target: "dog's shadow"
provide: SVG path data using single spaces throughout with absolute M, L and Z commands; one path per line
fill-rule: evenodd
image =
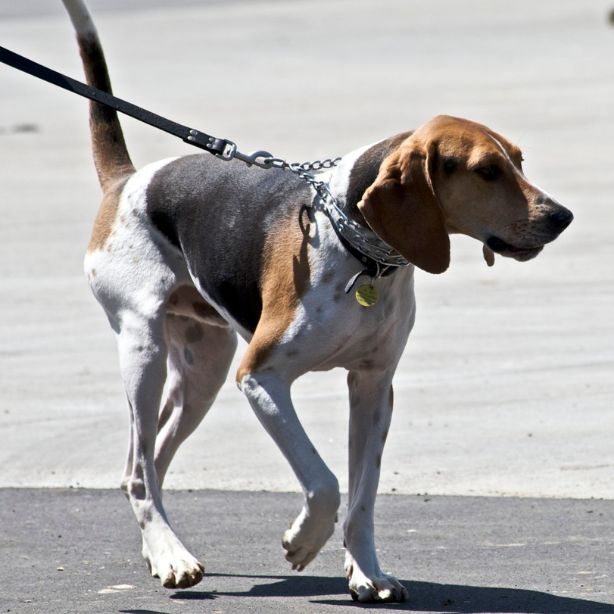
M 614 614 L 614 604 L 558 596 L 543 592 L 513 588 L 438 584 L 430 582 L 401 581 L 411 594 L 407 603 L 378 604 L 378 609 L 382 608 L 395 610 L 462 613 L 582 614 Z M 262 597 L 314 597 L 309 602 L 328 606 L 353 604 L 357 607 L 373 607 L 373 604 L 361 604 L 352 602 L 347 589 L 347 582 L 341 578 L 310 576 L 280 576 L 225 574 L 208 574 L 208 577 L 253 579 L 259 582 L 244 592 L 216 592 L 183 591 L 173 594 L 171 598 L 197 601 L 226 596 L 255 598 Z M 340 599 L 317 599 L 323 595 L 329 597 L 333 595 L 348 596 Z M 274 582 L 261 583 L 268 580 Z

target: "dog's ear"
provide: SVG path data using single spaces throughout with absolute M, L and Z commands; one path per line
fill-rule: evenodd
M 450 261 L 450 242 L 441 211 L 429 177 L 427 154 L 415 144 L 406 142 L 383 162 L 375 182 L 366 190 L 358 207 L 371 229 L 383 240 L 405 257 L 409 262 L 430 273 L 442 273 L 448 268 Z

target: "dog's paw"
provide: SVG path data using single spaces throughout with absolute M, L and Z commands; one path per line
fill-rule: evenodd
M 397 579 L 389 575 L 383 574 L 374 578 L 368 578 L 364 577 L 360 581 L 351 579 L 349 584 L 349 588 L 352 599 L 361 602 L 404 602 L 408 600 L 408 591 Z
M 282 545 L 286 552 L 285 557 L 291 564 L 293 570 L 302 571 L 315 557 L 333 533 L 336 520 L 336 514 L 331 517 L 322 515 L 315 518 L 308 515 L 304 509 L 289 529 L 285 531 L 282 540 Z
M 199 583 L 204 576 L 204 567 L 194 556 L 190 554 L 180 542 L 176 539 L 162 544 L 157 539 L 156 548 L 157 555 L 153 554 L 154 550 L 144 540 L 142 553 L 153 577 L 159 578 L 162 586 L 169 589 L 178 588 L 189 588 Z
M 380 572 L 372 577 L 368 577 L 357 568 L 351 558 L 347 556 L 345 566 L 345 574 L 349 581 L 349 590 L 353 600 L 361 602 L 403 602 L 407 601 L 409 596 L 406 588 L 395 577 Z

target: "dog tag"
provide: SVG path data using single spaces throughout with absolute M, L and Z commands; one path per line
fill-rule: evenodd
M 379 295 L 377 289 L 373 285 L 369 284 L 363 284 L 356 289 L 355 296 L 356 299 L 359 304 L 364 307 L 370 307 L 376 304 L 379 299 Z

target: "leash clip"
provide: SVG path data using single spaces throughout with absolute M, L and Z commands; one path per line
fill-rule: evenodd
M 248 154 L 244 154 L 239 151 L 235 151 L 234 157 L 244 162 L 249 166 L 253 165 L 264 169 L 268 169 L 274 166 L 274 157 L 270 152 L 263 150 L 257 150 Z
M 235 158 L 245 163 L 249 166 L 253 165 L 262 168 L 267 169 L 272 167 L 274 159 L 270 152 L 262 150 L 258 150 L 248 154 L 238 151 L 237 145 L 232 141 L 225 139 L 217 138 L 198 131 L 194 129 L 190 129 L 184 141 L 190 144 L 206 150 L 225 161 L 229 161 Z

